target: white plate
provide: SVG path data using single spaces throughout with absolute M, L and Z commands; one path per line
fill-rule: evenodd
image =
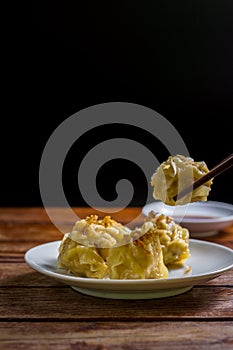
M 214 235 L 218 233 L 218 231 L 224 228 L 233 224 L 233 205 L 226 203 L 214 201 L 198 202 L 191 203 L 187 205 L 177 206 L 169 206 L 160 201 L 156 201 L 146 205 L 142 209 L 142 213 L 146 216 L 152 210 L 156 212 L 162 213 L 173 217 L 175 222 L 180 223 L 180 225 L 189 229 L 191 237 L 205 237 Z
M 169 279 L 114 280 L 86 278 L 76 277 L 56 268 L 58 252 L 60 241 L 43 244 L 30 249 L 25 255 L 25 261 L 30 267 L 43 274 L 56 279 L 59 281 L 69 285 L 75 290 L 85 294 L 104 298 L 125 299 L 142 299 L 159 298 L 177 295 L 185 292 L 189 290 L 195 285 L 206 282 L 216 277 L 229 270 L 233 267 L 233 250 L 224 246 L 212 243 L 190 239 L 190 246 L 191 256 L 187 261 L 186 266 L 173 270 L 169 270 Z M 187 266 L 191 266 L 193 271 L 186 273 Z

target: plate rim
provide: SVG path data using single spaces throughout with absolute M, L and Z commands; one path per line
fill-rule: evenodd
M 233 268 L 233 259 L 231 264 L 222 268 L 206 273 L 199 274 L 186 276 L 182 277 L 169 277 L 165 279 L 128 279 L 124 280 L 118 279 L 102 279 L 82 277 L 64 274 L 47 270 L 37 263 L 31 259 L 30 255 L 34 253 L 36 250 L 41 249 L 45 246 L 54 245 L 58 247 L 62 240 L 58 240 L 40 244 L 33 247 L 28 250 L 24 255 L 24 259 L 28 266 L 40 273 L 64 282 L 65 283 L 70 285 L 79 283 L 80 285 L 87 284 L 91 286 L 100 285 L 100 284 L 104 286 L 111 285 L 120 285 L 124 288 L 125 285 L 153 285 L 154 287 L 162 285 L 164 287 L 174 284 L 175 282 L 179 283 L 186 282 L 191 285 L 194 285 L 204 280 L 209 280 L 219 276 Z M 213 242 L 206 241 L 202 241 L 198 239 L 194 239 L 190 238 L 190 243 L 212 246 L 214 246 L 231 254 L 233 258 L 233 250 L 230 248 L 220 244 Z
M 206 202 L 196 201 L 198 202 L 189 203 L 190 205 L 195 206 L 205 206 L 216 207 L 216 205 L 220 208 L 226 208 L 232 210 L 232 214 L 229 215 L 212 218 L 203 218 L 198 220 L 198 221 L 194 219 L 185 219 L 185 215 L 182 219 L 183 224 L 184 223 L 197 224 L 208 224 L 221 223 L 233 221 L 233 205 L 229 203 L 216 201 L 204 201 Z M 142 207 L 142 213 L 145 217 L 147 215 L 145 212 L 145 208 L 151 206 L 158 204 L 162 204 L 164 202 L 159 201 L 156 201 L 148 203 Z M 177 215 L 176 215 L 175 217 L 181 217 Z M 176 206 L 179 207 L 181 206 Z

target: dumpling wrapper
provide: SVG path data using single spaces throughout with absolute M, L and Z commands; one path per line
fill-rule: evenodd
M 156 200 L 160 200 L 164 203 L 168 205 L 183 205 L 191 202 L 202 201 L 206 201 L 210 191 L 213 179 L 207 181 L 204 185 L 200 186 L 186 195 L 180 198 L 174 199 L 177 194 L 189 186 L 194 182 L 210 171 L 204 161 L 198 162 L 194 161 L 192 158 L 179 155 L 174 156 L 169 156 L 167 160 L 161 164 L 151 178 L 151 184 L 153 187 L 153 196 Z
M 125 279 L 152 279 L 167 278 L 169 274 L 167 265 L 172 265 L 178 263 L 182 263 L 190 256 L 189 247 L 189 231 L 173 221 L 171 217 L 150 212 L 142 226 L 138 227 L 133 230 L 128 229 L 120 230 L 125 232 L 125 237 L 121 237 L 124 244 L 120 244 L 118 233 L 116 243 L 113 245 L 110 227 L 112 226 L 120 228 L 120 224 L 106 216 L 103 220 L 99 220 L 95 215 L 82 220 L 74 225 L 74 234 L 70 233 L 65 235 L 59 247 L 58 267 L 65 269 L 77 276 L 96 278 Z M 90 231 L 94 230 L 97 237 L 97 241 L 100 246 L 93 246 L 93 236 Z M 101 237 L 106 244 L 106 238 L 110 242 L 104 249 L 101 243 Z M 91 245 L 87 243 L 89 238 L 91 239 Z M 82 235 L 82 243 L 79 242 Z M 104 233 L 108 231 L 108 236 Z M 116 231 L 114 235 L 116 239 Z
M 109 275 L 110 279 L 152 279 L 168 278 L 168 270 L 163 261 L 163 253 L 158 234 L 152 230 L 148 232 L 136 240 L 126 245 L 108 249 L 107 252 L 102 252 L 106 257 L 106 262 L 109 267 Z

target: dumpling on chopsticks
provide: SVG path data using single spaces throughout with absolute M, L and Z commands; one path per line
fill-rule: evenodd
M 186 204 L 191 202 L 202 201 L 206 201 L 210 191 L 213 179 L 207 181 L 204 185 L 200 186 L 194 190 L 183 197 L 175 199 L 176 195 L 183 190 L 189 186 L 194 182 L 210 171 L 204 161 L 198 162 L 194 161 L 192 158 L 179 155 L 175 156 L 169 156 L 167 160 L 160 164 L 160 165 L 152 176 L 151 179 L 151 184 L 153 187 L 153 196 L 156 200 L 160 200 L 168 205 L 181 205 Z

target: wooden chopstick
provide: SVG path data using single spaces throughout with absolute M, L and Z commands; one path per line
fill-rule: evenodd
M 188 193 L 193 191 L 200 186 L 204 184 L 211 179 L 217 176 L 228 169 L 233 165 L 233 153 L 223 160 L 213 168 L 206 174 L 197 180 L 192 183 L 194 184 L 192 184 L 183 190 L 174 197 L 174 200 L 177 200 L 177 198 L 181 198 L 188 194 Z

